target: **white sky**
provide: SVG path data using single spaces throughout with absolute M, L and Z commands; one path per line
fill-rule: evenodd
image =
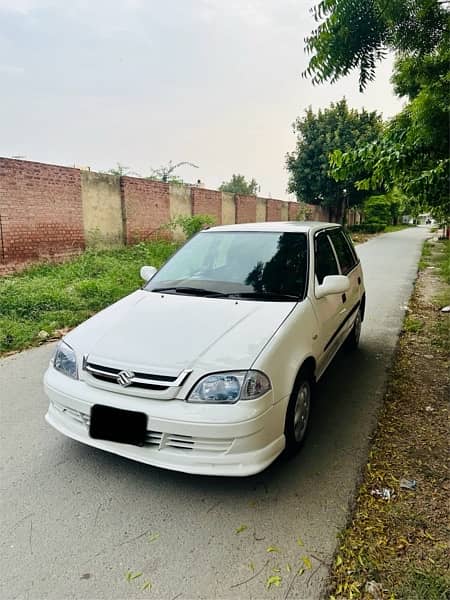
M 144 175 L 167 162 L 191 161 L 201 168 L 183 167 L 178 174 L 190 182 L 199 178 L 212 189 L 238 172 L 259 182 L 262 196 L 286 198 L 287 173 L 284 167 L 286 153 L 296 146 L 291 124 L 310 104 L 315 110 L 345 96 L 352 107 L 376 110 L 388 118 L 400 110 L 402 102 L 394 96 L 389 81 L 392 63 L 389 59 L 379 66 L 377 79 L 364 94 L 358 93 L 357 74 L 332 85 L 314 86 L 300 75 L 307 63 L 302 40 L 315 26 L 309 11 L 314 1 L 303 0 L 0 0 L 0 156 L 24 156 L 28 159 L 56 164 L 89 166 L 94 170 L 106 170 L 119 162 Z

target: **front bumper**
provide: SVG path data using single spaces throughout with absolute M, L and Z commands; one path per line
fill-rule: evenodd
M 144 463 L 172 470 L 195 474 L 230 476 L 248 476 L 264 470 L 283 451 L 285 444 L 283 429 L 287 399 L 273 404 L 271 393 L 258 400 L 241 402 L 234 405 L 197 405 L 178 400 L 164 401 L 132 397 L 92 387 L 81 381 L 75 381 L 61 374 L 50 366 L 45 375 L 44 384 L 50 403 L 46 418 L 47 422 L 63 434 L 80 442 Z M 147 443 L 142 447 L 91 438 L 89 434 L 90 411 L 93 404 L 99 404 L 144 412 L 148 415 Z

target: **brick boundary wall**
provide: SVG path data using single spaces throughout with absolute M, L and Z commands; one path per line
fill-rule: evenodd
M 192 215 L 201 214 L 208 214 L 214 217 L 217 225 L 222 224 L 222 193 L 219 191 L 193 187 L 191 189 Z
M 89 247 L 110 247 L 138 242 L 159 235 L 170 235 L 168 229 L 161 228 L 178 215 L 210 214 L 218 223 L 296 220 L 300 206 L 297 202 L 229 194 L 196 186 L 182 186 L 133 177 L 90 173 L 79 169 L 0 157 L 0 275 L 13 272 L 30 263 L 45 260 L 62 260 Z M 328 221 L 329 213 L 320 206 L 302 205 L 311 220 Z M 359 213 L 354 211 L 349 216 L 353 222 L 359 221 Z
M 150 180 L 125 176 L 121 178 L 121 187 L 122 209 L 125 243 L 130 244 L 151 238 L 162 226 L 170 221 L 170 207 L 169 184 Z
M 256 196 L 235 195 L 235 207 L 236 211 L 235 222 L 239 223 L 256 222 Z
M 33 162 L 10 159 L 0 159 L 0 207 L 2 247 L 1 245 L 0 270 L 6 271 L 6 265 L 46 259 L 58 259 L 80 252 L 85 246 L 81 198 L 81 186 L 80 171 L 76 169 Z

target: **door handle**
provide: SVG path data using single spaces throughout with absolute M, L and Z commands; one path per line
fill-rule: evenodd
M 344 292 L 342 295 L 342 302 L 345 303 L 347 299 L 346 295 Z

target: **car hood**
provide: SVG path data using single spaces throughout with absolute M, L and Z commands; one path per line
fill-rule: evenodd
M 165 374 L 178 374 L 181 370 L 196 368 L 208 371 L 248 369 L 266 344 L 295 306 L 295 302 L 270 302 L 196 297 L 156 293 L 139 290 L 99 313 L 68 334 L 65 339 L 78 353 L 87 354 L 92 362 L 98 360 L 101 364 Z

